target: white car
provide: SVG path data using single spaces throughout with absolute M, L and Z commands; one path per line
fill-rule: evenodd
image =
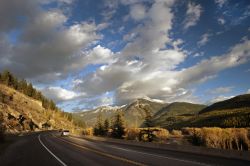
M 69 134 L 69 130 L 63 130 L 61 134 L 61 136 L 68 136 Z

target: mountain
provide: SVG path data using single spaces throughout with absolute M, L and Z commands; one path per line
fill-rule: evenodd
M 231 109 L 244 108 L 244 107 L 246 108 L 250 108 L 250 94 L 243 94 L 245 95 L 240 95 L 227 100 L 215 103 L 210 106 L 207 107 L 200 111 L 199 114 L 201 114 L 213 111 L 226 110 Z
M 92 110 L 86 111 L 81 112 L 73 113 L 73 119 L 78 120 L 76 121 L 81 120 L 85 123 L 86 127 L 93 127 L 95 124 L 97 120 L 98 115 L 102 114 L 101 115 L 104 121 L 107 117 L 109 119 L 117 113 L 123 108 L 121 107 L 116 107 L 106 106 L 102 106 Z
M 78 113 L 74 113 L 73 116 L 74 119 L 81 119 L 85 122 L 87 126 L 91 127 L 92 126 L 96 123 L 97 117 L 100 113 L 102 115 L 103 119 L 109 118 L 110 119 L 120 111 L 123 112 L 126 122 L 125 121 L 127 127 L 140 127 L 142 124 L 144 120 L 145 116 L 145 111 L 148 110 L 153 115 L 159 110 L 166 105 L 166 104 L 159 102 L 153 101 L 146 99 L 136 99 L 135 101 L 131 102 L 131 103 L 120 107 L 102 106 L 97 108 L 93 110 Z
M 6 71 L 4 75 L 0 73 L 0 112 L 1 120 L 6 129 L 6 133 L 17 133 L 27 131 L 37 131 L 51 129 L 66 129 L 73 130 L 78 128 L 75 125 L 72 121 L 69 113 L 65 113 L 58 109 L 52 100 L 46 99 L 40 92 L 33 88 L 31 84 L 27 84 L 24 80 L 18 81 L 14 76 L 7 72 Z
M 138 127 L 142 126 L 144 120 L 146 115 L 146 110 L 150 112 L 153 117 L 159 110 L 161 110 L 164 106 L 168 105 L 166 103 L 158 102 L 152 100 L 144 99 L 137 99 L 125 107 L 123 109 L 124 114 L 126 121 L 126 125 L 129 127 Z
M 176 123 L 178 123 L 182 121 L 185 121 L 197 114 L 204 108 L 207 106 L 205 105 L 195 104 L 183 102 L 174 102 L 164 107 L 155 114 L 153 118 L 153 121 L 156 126 L 162 126 L 166 127 L 171 126 Z
M 177 129 L 184 127 L 226 127 L 224 128 L 231 127 L 249 127 L 250 125 L 250 95 L 248 94 L 243 94 L 245 95 L 240 95 L 230 99 L 212 104 L 212 105 L 205 108 L 201 110 L 198 114 L 192 115 L 177 115 L 169 117 L 164 117 L 164 115 L 161 115 L 157 120 L 155 124 L 170 129 L 176 128 Z M 163 119 L 165 120 L 160 120 Z

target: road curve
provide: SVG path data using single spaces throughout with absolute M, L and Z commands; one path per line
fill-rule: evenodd
M 148 165 L 163 166 L 161 165 L 195 166 L 218 165 L 250 165 L 250 162 L 239 160 L 222 158 L 220 157 L 214 157 L 178 152 L 133 146 L 114 143 L 109 143 L 94 141 L 90 141 L 83 139 L 71 137 L 60 137 L 59 132 L 45 132 L 21 137 L 6 150 L 0 157 L 0 165 L 3 166 L 65 166 L 92 166 L 111 165 L 117 166 L 136 165 L 141 166 Z

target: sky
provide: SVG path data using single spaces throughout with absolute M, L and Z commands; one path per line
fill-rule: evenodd
M 212 0 L 208 1 L 198 0 L 24 0 L 20 1 L 14 0 L 0 0 L 0 71 L 7 69 L 20 78 L 24 78 L 33 83 L 33 85 L 49 98 L 55 100 L 58 106 L 64 110 L 69 112 L 85 110 L 105 105 L 120 106 L 139 98 L 151 99 L 156 101 L 169 102 L 182 101 L 196 103 L 208 104 L 227 99 L 240 94 L 250 93 L 250 0 Z

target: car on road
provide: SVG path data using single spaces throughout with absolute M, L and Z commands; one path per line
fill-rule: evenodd
M 68 131 L 70 130 L 64 130 L 61 132 L 61 136 L 68 136 L 70 132 Z

